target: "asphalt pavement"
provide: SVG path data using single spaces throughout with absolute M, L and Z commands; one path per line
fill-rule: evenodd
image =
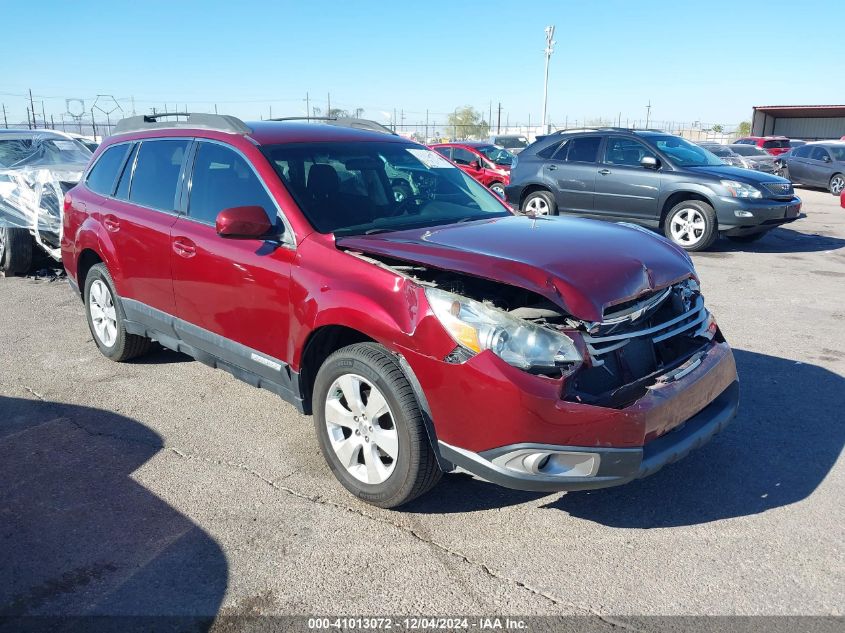
M 543 494 L 509 491 L 462 474 L 448 474 L 431 493 L 399 511 L 381 510 L 356 501 L 332 478 L 317 447 L 312 420 L 272 395 L 176 353 L 160 350 L 135 362 L 120 365 L 103 358 L 92 341 L 81 304 L 63 280 L 0 278 L 0 571 L 0 616 L 35 614 L 137 614 L 262 615 L 270 614 L 585 615 L 616 629 L 644 615 L 844 615 L 845 578 L 843 493 L 845 482 L 845 215 L 836 198 L 822 191 L 798 189 L 808 216 L 747 246 L 721 239 L 711 252 L 694 255 L 706 299 L 735 351 L 743 395 L 736 421 L 702 450 L 646 479 L 618 488 L 590 492 Z

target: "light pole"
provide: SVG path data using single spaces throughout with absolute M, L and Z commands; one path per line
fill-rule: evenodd
M 553 52 L 553 47 L 555 43 L 553 39 L 555 28 L 556 26 L 552 25 L 545 28 L 546 40 L 546 47 L 544 51 L 545 57 L 545 74 L 543 98 L 542 117 L 541 125 L 546 133 L 550 130 L 547 123 L 548 82 L 550 58 Z

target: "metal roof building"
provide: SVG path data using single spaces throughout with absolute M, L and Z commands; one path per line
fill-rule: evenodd
M 755 136 L 769 136 L 774 135 L 806 140 L 838 139 L 845 136 L 845 105 L 793 105 L 791 106 L 756 106 L 753 111 L 751 134 Z

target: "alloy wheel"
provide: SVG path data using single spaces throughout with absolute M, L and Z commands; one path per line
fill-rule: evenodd
M 505 194 L 504 188 L 501 184 L 497 183 L 491 186 L 490 189 L 491 191 L 504 200 Z
M 115 306 L 111 291 L 102 280 L 98 279 L 92 283 L 89 292 L 89 309 L 95 334 L 100 342 L 107 347 L 112 347 L 115 343 L 117 336 L 117 326 Z
M 399 452 L 399 439 L 393 414 L 384 396 L 379 389 L 368 380 L 357 374 L 344 374 L 335 380 L 329 388 L 325 405 L 325 420 L 330 443 L 342 466 L 356 479 L 364 483 L 373 485 L 385 482 L 393 472 Z
M 703 214 L 697 209 L 689 207 L 680 210 L 673 216 L 670 225 L 670 231 L 673 239 L 678 243 L 684 246 L 692 246 L 699 242 L 704 236 L 706 228 L 706 221 Z
M 831 179 L 830 184 L 830 190 L 834 195 L 838 195 L 842 193 L 843 189 L 845 189 L 845 176 L 840 175 L 836 175 Z
M 549 215 L 550 209 L 548 204 L 545 199 L 540 196 L 536 196 L 529 200 L 525 207 L 525 212 L 534 215 Z

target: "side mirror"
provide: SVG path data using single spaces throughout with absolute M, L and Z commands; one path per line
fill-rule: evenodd
M 823 157 L 823 162 L 828 163 L 832 162 L 831 161 L 831 157 L 829 155 L 825 154 Z
M 267 235 L 273 228 L 264 209 L 259 206 L 243 206 L 224 209 L 218 215 L 216 219 L 216 232 L 222 237 L 237 239 L 258 239 Z
M 641 159 L 640 164 L 643 168 L 650 169 L 658 169 L 660 164 L 657 158 L 653 156 L 645 156 Z

